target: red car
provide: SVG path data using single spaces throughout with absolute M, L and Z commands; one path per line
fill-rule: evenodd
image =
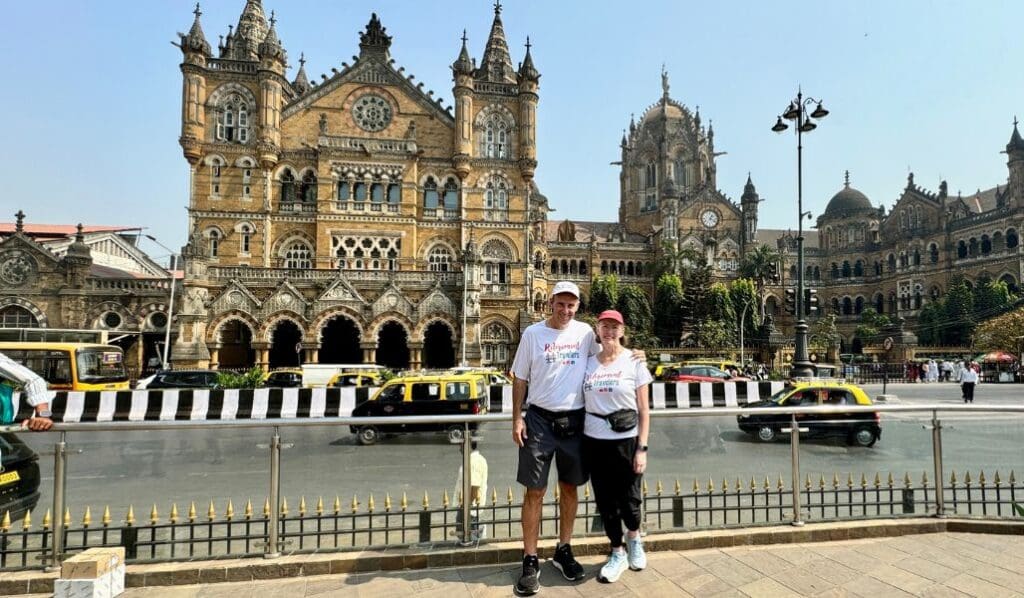
M 688 382 L 723 382 L 727 381 L 740 382 L 749 381 L 749 378 L 738 376 L 732 376 L 727 372 L 713 366 L 705 365 L 693 365 L 689 366 L 683 366 L 670 370 L 664 374 L 665 381 Z

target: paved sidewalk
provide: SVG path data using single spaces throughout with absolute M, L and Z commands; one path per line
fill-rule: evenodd
M 566 583 L 549 563 L 542 566 L 541 596 L 642 596 L 646 598 L 685 596 L 706 597 L 842 596 L 875 598 L 907 596 L 952 597 L 962 596 L 993 597 L 1024 596 L 1024 536 L 948 532 L 880 538 L 801 544 L 772 545 L 678 551 L 649 552 L 649 568 L 642 572 L 626 572 L 616 585 L 601 584 L 593 578 L 604 558 L 595 556 L 580 558 L 587 570 L 588 579 L 579 584 Z M 333 598 L 439 597 L 444 598 L 511 596 L 518 566 L 502 565 L 340 575 L 327 575 L 263 581 L 199 585 L 132 588 L 123 593 L 124 598 L 304 597 Z

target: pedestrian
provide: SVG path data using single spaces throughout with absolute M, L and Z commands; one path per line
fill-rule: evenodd
M 934 359 L 930 359 L 928 363 L 928 376 L 930 382 L 938 382 L 939 372 L 938 364 Z
M 946 382 L 948 382 L 951 380 L 953 369 L 953 364 L 947 359 L 943 359 L 941 366 L 941 370 L 942 374 L 941 379 Z
M 602 351 L 588 359 L 583 389 L 586 411 L 583 445 L 584 462 L 590 475 L 596 503 L 611 549 L 609 557 L 598 576 L 599 582 L 614 583 L 627 568 L 637 571 L 646 568 L 646 557 L 640 532 L 641 516 L 641 480 L 647 465 L 649 426 L 648 386 L 652 378 L 644 363 L 634 360 L 622 344 L 626 326 L 620 311 L 607 310 L 598 315 L 597 335 Z M 625 547 L 623 541 L 623 525 L 626 529 Z
M 921 370 L 921 380 L 924 384 L 930 382 L 929 367 L 929 362 L 924 362 L 920 364 Z
M 479 507 L 485 505 L 486 497 L 488 473 L 488 464 L 486 458 L 479 452 L 477 440 L 471 440 L 470 467 L 470 491 L 468 501 L 471 506 L 471 534 L 474 540 L 481 540 L 486 534 L 486 528 L 479 524 Z M 463 489 L 463 468 L 460 464 L 457 480 L 459 490 Z M 457 518 L 457 525 L 462 523 L 462 510 L 459 510 Z
M 965 403 L 973 403 L 975 388 L 979 381 L 979 376 L 977 371 L 972 367 L 966 367 L 961 376 L 962 395 Z
M 573 319 L 579 306 L 580 291 L 573 282 L 561 281 L 554 285 L 549 300 L 551 315 L 523 331 L 513 363 L 513 413 L 512 438 L 519 449 L 517 481 L 526 488 L 521 514 L 524 551 L 521 575 L 514 588 L 521 595 L 535 594 L 539 589 L 540 572 L 537 548 L 543 504 L 552 460 L 556 464 L 559 488 L 559 539 L 551 562 L 568 581 L 581 581 L 585 575 L 584 569 L 574 557 L 570 543 L 578 504 L 577 488 L 588 480 L 582 462 L 582 441 L 585 416 L 582 389 L 588 357 L 599 350 L 593 328 Z M 633 351 L 633 358 L 641 361 L 645 359 L 644 351 Z
M 0 424 L 10 424 L 14 422 L 16 411 L 13 400 L 14 391 L 20 387 L 28 404 L 34 407 L 34 413 L 30 418 L 22 422 L 21 427 L 34 431 L 45 431 L 50 429 L 53 424 L 49 407 L 49 399 L 47 385 L 44 379 L 30 369 L 0 353 Z

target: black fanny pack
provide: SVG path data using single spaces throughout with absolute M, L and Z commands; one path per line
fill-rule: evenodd
M 623 409 L 607 414 L 603 414 L 589 413 L 594 416 L 603 419 L 607 421 L 612 431 L 620 433 L 629 431 L 635 428 L 638 424 L 638 411 L 630 409 Z
M 529 410 L 535 413 L 550 423 L 551 423 L 554 434 L 560 438 L 572 438 L 580 434 L 583 430 L 585 415 L 585 411 L 581 409 L 557 412 L 548 410 L 536 406 L 530 405 Z

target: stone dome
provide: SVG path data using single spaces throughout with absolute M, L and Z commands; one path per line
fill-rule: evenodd
M 825 216 L 838 216 L 846 213 L 863 210 L 869 210 L 874 209 L 868 197 L 858 190 L 850 186 L 849 179 L 849 174 L 847 173 L 845 184 L 843 188 L 831 198 L 827 205 L 825 212 Z

